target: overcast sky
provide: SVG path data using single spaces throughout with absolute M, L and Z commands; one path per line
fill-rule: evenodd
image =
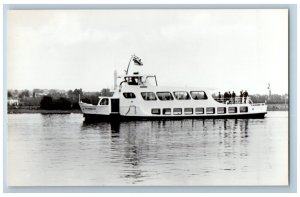
M 270 81 L 272 93 L 288 93 L 288 10 L 202 10 L 198 9 L 188 10 L 177 9 L 163 10 L 142 10 L 10 10 L 8 16 L 8 89 L 31 89 L 35 88 L 60 89 L 70 89 L 81 88 L 85 91 L 99 91 L 103 88 L 113 88 L 113 72 L 116 68 L 119 74 L 123 74 L 132 53 L 138 55 L 144 63 L 143 67 L 132 66 L 131 71 L 139 69 L 146 73 L 157 75 L 160 86 L 193 86 L 206 87 L 232 91 L 248 90 L 250 94 L 256 93 L 267 94 L 267 86 Z

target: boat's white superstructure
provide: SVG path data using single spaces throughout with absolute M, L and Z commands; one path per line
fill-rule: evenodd
M 169 119 L 174 118 L 178 119 L 185 118 L 229 118 L 233 117 L 238 118 L 246 117 L 263 118 L 267 111 L 267 106 L 263 103 L 252 103 L 249 97 L 238 97 L 227 99 L 214 99 L 209 89 L 199 88 L 175 87 L 163 87 L 157 85 L 157 80 L 155 75 L 142 75 L 138 73 L 130 74 L 117 77 L 123 80 L 122 81 L 119 86 L 115 86 L 113 97 L 99 97 L 99 101 L 97 105 L 88 104 L 80 101 L 79 104 L 86 119 L 90 119 L 90 118 L 102 120 L 113 119 Z M 153 84 L 150 82 L 156 82 Z

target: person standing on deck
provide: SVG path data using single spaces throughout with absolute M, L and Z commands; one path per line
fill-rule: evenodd
M 235 99 L 236 95 L 234 91 L 232 93 L 232 99 L 233 103 L 235 103 Z
M 243 99 L 243 90 L 241 90 L 240 93 L 240 103 L 242 103 Z
M 219 91 L 218 98 L 219 102 L 221 102 L 221 97 L 222 99 L 221 93 Z
M 223 98 L 224 102 L 225 103 L 226 103 L 228 98 L 228 93 L 226 91 L 224 94 L 224 100 Z
M 231 94 L 229 90 L 228 97 L 229 103 L 231 103 Z
M 243 94 L 245 98 L 244 99 L 244 103 L 246 103 L 248 95 L 248 93 L 246 89 L 245 92 Z

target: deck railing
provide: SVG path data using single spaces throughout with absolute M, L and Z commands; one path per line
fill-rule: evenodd
M 253 103 L 251 99 L 249 98 L 251 97 L 236 97 L 234 98 L 224 98 L 218 99 L 220 98 L 215 98 L 216 101 L 220 103 L 229 104 L 227 105 L 234 104 L 251 104 L 253 106 L 263 106 L 266 104 L 264 103 Z
M 264 103 L 253 103 L 252 106 L 264 106 L 266 104 Z
M 252 102 L 250 98 L 248 97 L 237 97 L 233 98 L 216 98 L 214 99 L 220 103 L 229 104 L 246 104 L 250 103 L 251 104 Z

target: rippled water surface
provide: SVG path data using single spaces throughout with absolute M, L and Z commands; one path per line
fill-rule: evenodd
M 265 119 L 224 119 L 157 121 L 143 121 L 123 122 L 119 124 L 104 123 L 86 124 L 81 114 L 55 115 L 27 114 L 8 114 L 8 185 L 41 186 L 67 186 L 144 185 L 155 186 L 166 185 L 170 186 L 207 185 L 286 185 L 288 178 L 288 112 L 269 112 Z

